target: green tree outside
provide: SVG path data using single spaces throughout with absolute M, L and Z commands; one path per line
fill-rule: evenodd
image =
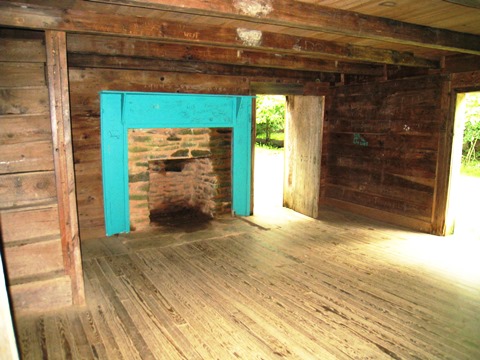
M 476 147 L 477 143 L 480 138 L 480 93 L 474 93 L 472 94 L 467 94 L 466 101 L 466 118 L 464 134 L 464 162 L 467 163 L 477 160 L 477 154 Z
M 462 171 L 463 173 L 480 177 L 480 151 L 478 150 L 480 143 L 480 92 L 466 94 L 466 105 L 465 124 L 463 140 L 462 167 Z
M 275 136 L 275 134 L 283 134 L 285 125 L 285 113 L 286 103 L 285 96 L 275 95 L 258 95 L 256 102 L 256 114 L 257 136 L 259 138 L 265 138 L 266 143 L 269 143 Z M 280 137 L 283 141 L 283 136 Z

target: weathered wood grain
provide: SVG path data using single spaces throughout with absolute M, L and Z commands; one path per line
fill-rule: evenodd
M 250 85 L 250 90 L 252 94 L 260 95 L 265 94 L 270 95 L 274 94 L 283 95 L 294 95 L 317 96 L 321 96 L 328 93 L 330 85 L 325 82 L 315 82 L 299 83 L 298 80 L 290 82 L 284 81 L 273 81 L 270 79 L 265 79 L 263 82 L 260 77 L 252 78 Z
M 46 86 L 39 86 L 36 87 L 12 88 L 0 89 L 0 115 L 12 115 L 35 114 L 48 114 L 48 92 Z
M 12 284 L 19 283 L 23 278 L 34 277 L 41 277 L 46 274 L 57 272 L 62 272 L 63 268 L 63 259 L 61 245 L 58 236 L 44 241 L 29 243 L 13 246 L 8 246 L 4 248 L 5 260 L 10 282 Z M 28 226 L 27 221 L 23 226 Z
M 313 38 L 306 38 L 248 28 L 236 27 L 217 27 L 204 23 L 181 22 L 162 20 L 160 25 L 154 18 L 136 16 L 132 17 L 110 12 L 108 8 L 102 5 L 96 5 L 96 11 L 85 11 L 74 9 L 61 10 L 49 7 L 35 6 L 24 6 L 11 4 L 0 4 L 1 10 L 0 23 L 9 26 L 25 26 L 30 28 L 63 31 L 120 35 L 172 42 L 188 43 L 226 47 L 250 50 L 260 50 L 273 53 L 300 54 L 321 58 L 327 56 L 341 59 L 394 64 L 423 67 L 438 67 L 438 63 L 429 59 L 417 58 L 411 53 L 365 47 L 352 44 L 346 45 Z M 449 49 L 455 51 L 469 51 L 474 54 L 480 52 L 474 45 L 467 43 L 458 46 L 458 41 L 464 40 L 476 41 L 476 36 L 426 28 L 424 32 L 433 31 L 438 32 L 437 36 L 447 35 L 455 37 L 456 43 L 446 36 L 447 42 L 451 47 L 444 46 L 440 49 Z M 423 38 L 424 43 L 430 43 L 427 38 Z M 387 32 L 388 27 L 381 31 Z M 405 25 L 401 22 L 399 26 Z
M 479 56 L 461 54 L 463 55 L 454 55 L 445 57 L 445 61 L 444 68 L 446 72 L 458 73 L 474 71 L 479 71 L 480 67 Z
M 360 165 L 369 159 L 359 157 L 357 158 L 345 158 L 337 159 L 340 164 L 328 167 L 329 172 L 329 176 L 333 179 L 332 183 L 345 186 L 356 182 L 358 190 L 365 190 L 369 189 L 373 190 L 378 187 L 375 191 L 379 194 L 388 194 L 393 197 L 402 198 L 406 198 L 419 201 L 431 201 L 431 197 L 434 189 L 434 176 L 425 177 L 418 174 L 410 175 L 396 173 L 396 166 L 392 165 L 389 169 L 380 169 L 377 171 L 373 171 L 368 167 Z
M 54 171 L 45 171 L 43 172 L 35 172 L 16 174 L 12 174 L 0 175 L 0 208 L 8 208 L 32 205 L 42 205 L 46 203 L 51 203 L 56 201 L 56 193 Z
M 143 59 L 157 59 L 161 66 L 167 60 L 174 60 L 184 62 L 175 66 L 185 68 L 190 71 L 196 70 L 198 72 L 202 62 L 254 67 L 261 75 L 263 70 L 268 73 L 267 68 L 277 68 L 289 71 L 296 70 L 295 74 L 301 75 L 300 71 L 316 72 L 340 72 L 350 74 L 361 74 L 375 76 L 383 75 L 383 66 L 368 64 L 360 64 L 329 60 L 314 59 L 303 57 L 266 53 L 244 50 L 240 52 L 234 49 L 164 43 L 134 39 L 104 36 L 79 34 L 69 34 L 67 48 L 72 57 L 68 61 L 74 65 L 82 66 L 82 59 L 87 60 L 86 54 L 108 55 L 115 58 L 91 58 L 85 66 L 95 61 L 98 66 L 108 61 L 109 65 L 115 67 L 114 59 L 127 66 L 135 64 L 133 57 L 139 57 Z M 145 61 L 144 63 L 154 66 L 152 62 Z M 140 64 L 140 59 L 135 60 Z M 242 69 L 245 73 L 248 69 Z M 80 54 L 85 54 L 81 58 Z
M 52 128 L 52 144 L 54 149 L 53 156 L 55 172 L 56 190 L 58 206 L 59 226 L 65 273 L 70 274 L 73 300 L 74 305 L 85 305 L 83 274 L 80 250 L 80 244 L 74 173 L 69 91 L 66 46 L 66 36 L 65 32 L 46 31 L 45 36 L 46 41 L 48 89 L 49 91 L 51 124 Z
M 10 291 L 13 305 L 16 310 L 16 315 L 38 313 L 66 308 L 72 305 L 71 281 L 68 275 L 54 277 L 53 278 L 14 285 L 10 287 Z M 41 344 L 52 345 L 50 337 L 46 339 L 41 340 Z M 60 349 L 62 346 L 54 347 L 49 350 Z M 48 351 L 45 349 L 41 349 L 40 353 Z M 53 333 L 58 336 L 57 332 Z
M 432 229 L 432 233 L 438 235 L 443 236 L 447 235 L 447 225 L 446 221 L 447 217 L 447 212 L 449 188 L 449 181 L 451 169 L 453 145 L 452 139 L 454 131 L 454 124 L 452 110 L 454 107 L 451 94 L 451 82 L 446 79 L 440 84 L 441 92 L 439 108 L 441 112 L 438 142 L 438 147 L 437 170 L 435 178 L 435 192 L 433 200 L 433 205 L 431 217 Z
M 452 75 L 452 82 L 451 87 L 457 91 L 469 91 L 473 90 L 478 89 L 480 82 L 480 71 L 469 71 L 467 72 L 457 73 Z
M 64 275 L 64 269 L 57 206 L 56 184 L 53 157 L 55 149 L 52 143 L 52 135 L 49 104 L 49 92 L 46 85 L 45 72 L 45 64 L 46 56 L 43 32 L 14 29 L 0 29 L 0 36 L 0 128 L 0 185 L 1 231 L 8 272 L 10 291 L 12 295 L 13 305 L 16 314 L 32 311 L 43 311 L 62 306 L 72 305 L 72 296 L 69 277 Z M 26 354 L 34 358 L 46 349 L 42 348 L 38 353 Z M 39 342 L 47 341 L 42 335 Z
M 58 213 L 57 206 L 49 206 L 47 207 L 43 207 L 28 209 L 23 209 L 20 211 L 13 210 L 0 212 L 0 216 L 2 227 L 2 240 L 4 245 L 15 242 L 22 241 L 27 241 L 39 237 L 44 237 L 59 236 Z
M 430 195 L 429 199 L 423 201 L 408 201 L 391 193 L 386 192 L 380 195 L 374 186 L 370 187 L 365 186 L 361 186 L 357 189 L 353 188 L 350 184 L 346 186 L 339 184 L 327 184 L 325 191 L 326 197 L 358 205 L 369 208 L 380 209 L 386 213 L 392 213 L 409 217 L 423 221 L 429 221 L 432 211 L 432 206 L 433 202 Z
M 92 68 L 128 70 L 155 71 L 172 73 L 217 75 L 237 77 L 250 83 L 250 92 L 256 94 L 270 94 L 275 93 L 286 94 L 318 94 L 326 91 L 331 82 L 336 82 L 338 75 L 333 73 L 302 71 L 251 66 L 234 66 L 230 65 L 206 63 L 194 61 L 177 61 L 157 59 L 146 59 L 135 57 L 113 56 L 102 56 L 86 54 L 74 54 L 69 54 L 69 66 L 79 68 L 87 67 Z M 349 71 L 349 67 L 339 65 L 334 67 L 336 73 L 344 68 Z M 305 62 L 292 59 L 292 64 L 298 65 Z M 315 61 L 309 69 L 313 70 L 319 65 Z M 363 71 L 352 69 L 350 71 Z M 377 72 L 372 69 L 371 73 Z
M 90 359 L 90 351 L 98 348 L 98 354 L 121 359 L 160 358 L 170 359 L 292 358 L 350 359 L 361 358 L 453 358 L 463 360 L 475 358 L 480 355 L 479 330 L 479 280 L 455 275 L 444 266 L 437 267 L 405 250 L 406 243 L 413 247 L 438 243 L 438 237 L 413 232 L 343 212 L 320 208 L 320 220 L 314 220 L 285 209 L 252 216 L 248 222 L 235 217 L 212 221 L 210 228 L 195 232 L 150 232 L 84 241 L 87 308 L 81 311 L 58 311 L 47 315 L 16 317 L 21 355 L 39 354 L 54 358 L 76 353 Z
M 190 0 L 179 5 L 173 4 L 167 0 L 93 0 L 99 2 L 117 4 L 124 4 L 179 12 L 196 15 L 211 15 L 234 19 L 242 18 L 251 22 L 263 24 L 272 24 L 352 36 L 431 48 L 475 54 L 480 54 L 480 45 L 477 36 L 451 31 L 412 24 L 353 12 L 294 0 L 287 0 L 273 3 L 269 2 L 261 3 L 250 0 L 226 2 L 219 0 L 206 2 L 199 0 Z
M 72 90 L 72 95 L 83 96 L 89 96 L 85 99 L 79 98 L 78 100 L 95 100 L 94 105 L 99 103 L 98 90 L 144 91 L 149 92 L 178 92 L 219 94 L 223 93 L 238 94 L 248 94 L 248 83 L 246 78 L 237 79 L 228 76 L 195 74 L 186 74 L 170 72 L 145 71 L 125 70 L 95 69 L 73 69 L 69 73 Z M 87 103 L 83 104 L 79 102 L 76 107 L 84 105 L 90 110 L 99 113 L 99 108 L 88 108 L 91 104 Z
M 320 192 L 320 164 L 322 145 L 323 129 L 324 97 L 318 97 L 288 96 L 286 108 L 285 151 L 285 167 L 283 193 L 283 202 L 284 206 L 308 216 L 317 218 Z
M 7 87 L 11 88 L 29 86 L 44 86 L 45 82 L 44 63 L 22 63 L 4 62 L 0 62 L 0 87 Z
M 0 145 L 13 144 L 20 144 L 24 143 L 51 140 L 51 131 L 50 120 L 48 114 L 40 115 L 32 115 L 27 114 L 23 115 L 0 115 Z
M 53 170 L 52 151 L 52 144 L 50 139 L 46 141 L 44 141 L 21 143 L 4 145 L 0 145 L 1 160 L 0 167 L 0 174 L 39 171 L 46 171 Z
M 322 84 L 327 87 L 330 82 L 336 82 L 338 75 L 330 72 L 318 72 L 314 70 L 319 66 L 317 61 L 312 62 L 312 66 L 305 65 L 305 70 L 293 70 L 293 68 L 307 62 L 281 58 L 292 63 L 292 67 L 288 69 L 260 67 L 256 65 L 232 65 L 228 64 L 200 62 L 196 60 L 187 60 L 183 61 L 154 59 L 147 59 L 135 57 L 115 56 L 104 56 L 72 53 L 68 58 L 69 66 L 80 68 L 84 67 L 132 70 L 162 71 L 167 72 L 190 73 L 197 73 L 217 75 L 243 77 L 247 77 L 251 80 L 260 78 L 275 79 L 276 83 L 300 83 L 300 88 L 304 88 L 310 83 Z M 337 72 L 344 68 L 348 71 L 364 71 L 358 67 L 350 69 L 346 66 L 339 65 L 331 68 L 333 72 Z M 374 74 L 378 71 L 370 68 L 364 70 Z
M 420 229 L 426 229 L 425 222 L 430 222 L 434 207 L 435 181 L 437 174 L 437 160 L 439 156 L 440 125 L 444 116 L 444 111 L 441 105 L 441 87 L 442 79 L 439 75 L 372 84 L 361 84 L 338 87 L 334 90 L 327 102 L 327 114 L 325 136 L 328 145 L 324 148 L 326 152 L 322 168 L 326 173 L 322 183 L 322 196 L 345 208 L 347 203 L 352 203 L 352 210 L 372 209 L 371 214 L 378 216 L 383 212 L 386 218 L 393 221 L 397 218 L 403 226 L 408 226 L 406 219 L 412 218 L 412 227 L 420 225 Z
M 45 63 L 46 59 L 45 48 L 42 39 L 15 38 L 11 38 L 7 35 L 4 37 L 0 37 L 0 61 L 12 62 L 15 63 L 26 62 L 26 61 L 34 63 Z

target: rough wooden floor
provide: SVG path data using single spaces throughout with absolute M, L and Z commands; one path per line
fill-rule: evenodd
M 270 216 L 218 220 L 194 232 L 178 230 L 154 234 L 141 234 L 93 240 L 83 244 L 84 268 L 86 276 L 88 307 L 74 311 L 20 317 L 16 322 L 23 359 L 69 358 L 84 359 L 331 359 L 480 359 L 480 283 L 477 260 L 470 270 L 470 278 L 463 278 L 461 272 L 451 272 L 440 264 L 429 265 L 419 254 L 408 253 L 418 244 L 435 254 L 435 243 L 442 239 L 423 234 L 413 233 L 339 212 L 321 211 L 322 220 L 318 221 L 284 210 Z

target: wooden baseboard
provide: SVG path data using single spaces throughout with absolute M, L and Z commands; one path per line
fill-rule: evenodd
M 377 220 L 415 230 L 427 233 L 432 233 L 432 227 L 429 222 L 379 210 L 330 198 L 326 198 L 321 200 L 321 205 L 331 206 Z

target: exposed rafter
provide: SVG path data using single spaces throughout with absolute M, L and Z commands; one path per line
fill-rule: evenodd
M 181 4 L 167 0 L 89 0 L 96 2 L 130 5 L 200 15 L 206 15 L 245 20 L 250 22 L 285 26 L 302 29 L 391 42 L 435 49 L 480 55 L 480 36 L 407 23 L 390 19 L 361 14 L 355 12 L 331 8 L 319 5 L 292 0 L 192 0 L 182 0 Z
M 149 59 L 127 56 L 111 56 L 74 53 L 70 53 L 67 64 L 71 67 L 83 67 L 115 69 L 165 71 L 166 72 L 196 73 L 201 74 L 222 75 L 241 76 L 255 78 L 261 77 L 308 81 L 320 83 L 333 83 L 339 81 L 338 75 L 333 73 L 316 72 L 268 68 L 261 68 L 249 66 L 241 66 L 188 61 Z
M 145 59 L 166 60 L 189 62 L 202 62 L 216 64 L 227 64 L 253 67 L 286 69 L 299 71 L 356 74 L 372 76 L 383 76 L 383 66 L 379 65 L 361 64 L 342 62 L 331 60 L 323 60 L 266 53 L 243 50 L 239 51 L 234 49 L 218 48 L 203 46 L 162 43 L 137 39 L 102 36 L 81 35 L 69 34 L 68 50 L 70 54 L 95 54 L 111 56 L 140 57 Z
M 159 21 L 151 18 L 137 17 L 115 14 L 109 14 L 99 3 L 97 12 L 78 10 L 61 10 L 45 6 L 22 3 L 0 3 L 0 25 L 30 27 L 28 28 L 70 31 L 80 33 L 88 33 L 117 35 L 170 42 L 185 43 L 240 49 L 298 56 L 307 56 L 311 58 L 324 58 L 407 66 L 434 68 L 438 67 L 438 63 L 432 60 L 416 57 L 411 53 L 360 46 L 339 44 L 334 42 L 255 30 L 255 29 L 220 27 L 169 21 Z

